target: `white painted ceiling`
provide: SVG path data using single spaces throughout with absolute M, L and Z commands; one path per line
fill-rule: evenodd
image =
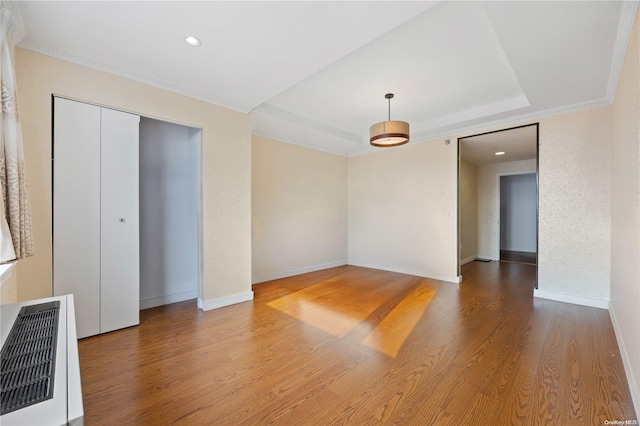
M 508 129 L 500 131 L 471 136 L 460 139 L 460 154 L 461 158 L 475 165 L 481 165 L 515 161 L 537 159 L 537 147 L 538 141 L 537 136 L 537 127 L 534 125 L 527 126 Z M 496 156 L 495 152 L 504 152 L 504 154 Z
M 238 1 L 50 2 L 11 2 L 21 15 L 25 36 L 18 46 L 107 71 L 244 112 L 253 112 L 253 134 L 343 155 L 354 155 L 386 148 L 368 146 L 368 126 L 387 117 L 385 94 L 392 91 L 391 118 L 411 122 L 411 144 L 517 121 L 534 120 L 545 115 L 611 103 L 638 3 L 610 1 L 531 2 L 321 1 Z M 190 34 L 203 40 L 200 47 L 189 47 L 182 39 Z

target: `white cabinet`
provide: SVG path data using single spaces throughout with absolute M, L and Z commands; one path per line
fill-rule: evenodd
M 77 333 L 80 338 L 139 324 L 139 148 L 139 116 L 60 98 L 54 98 L 53 183 L 53 284 L 55 295 L 74 294 L 76 309 Z

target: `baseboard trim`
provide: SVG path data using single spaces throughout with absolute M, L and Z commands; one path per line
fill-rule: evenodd
M 633 371 L 632 365 L 622 332 L 620 328 L 616 313 L 613 305 L 610 303 L 609 312 L 619 349 L 620 349 L 622 360 L 633 404 L 637 413 L 640 408 L 640 386 L 635 379 Z
M 395 272 L 404 274 L 411 275 L 443 281 L 454 283 L 461 283 L 461 277 L 456 275 L 457 276 L 453 276 L 438 274 L 425 274 L 421 272 L 408 270 L 407 269 L 390 267 L 371 264 L 363 264 L 348 262 L 349 265 L 373 269 L 384 270 L 384 271 Z
M 475 260 L 477 257 L 477 255 L 474 255 L 460 260 L 460 264 L 461 266 L 471 262 Z
M 480 254 L 474 259 L 487 259 L 493 261 L 499 261 L 500 259 L 490 255 L 480 255 Z
M 239 303 L 248 301 L 253 300 L 254 296 L 253 291 L 244 292 L 211 300 L 204 301 L 200 298 L 198 298 L 198 308 L 204 311 L 207 311 L 224 307 Z
M 609 301 L 605 300 L 586 298 L 581 297 L 549 292 L 534 289 L 534 297 L 568 303 L 584 306 L 597 308 L 604 309 L 609 309 Z
M 343 266 L 347 264 L 346 260 L 342 261 L 339 261 L 322 264 L 296 269 L 274 274 L 272 274 L 260 277 L 254 277 L 252 280 L 252 284 L 256 284 L 260 283 L 293 276 L 302 274 L 321 270 L 339 266 Z
M 164 305 L 180 302 L 197 298 L 197 290 L 192 291 L 179 293 L 157 297 L 149 298 L 140 300 L 140 309 L 142 310 Z

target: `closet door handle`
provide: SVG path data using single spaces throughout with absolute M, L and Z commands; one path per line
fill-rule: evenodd
M 125 222 L 125 218 L 119 218 L 119 222 Z

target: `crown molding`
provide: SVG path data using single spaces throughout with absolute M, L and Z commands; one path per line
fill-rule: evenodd
M 511 126 L 515 123 L 524 123 L 539 120 L 543 118 L 589 109 L 611 105 L 612 101 L 608 97 L 590 101 L 582 102 L 555 108 L 548 109 L 524 114 L 509 116 L 495 120 L 487 121 L 465 126 L 455 127 L 456 124 L 442 128 L 427 130 L 410 135 L 411 144 L 417 144 L 435 140 L 461 137 L 474 134 L 499 127 L 504 126 Z M 333 154 L 348 157 L 353 157 L 395 148 L 401 149 L 403 146 L 387 148 L 378 148 L 363 144 L 363 148 L 347 153 L 331 150 L 319 148 L 310 144 L 306 144 L 296 141 L 286 140 L 273 133 L 266 134 L 264 133 L 253 132 L 254 135 L 282 142 Z M 303 123 L 295 122 L 295 124 L 304 125 Z M 284 117 L 278 117 L 284 120 L 288 119 Z M 317 131 L 322 129 L 313 128 Z
M 279 108 L 266 103 L 254 108 L 253 112 L 261 113 L 275 117 L 304 127 L 313 129 L 327 134 L 359 144 L 363 144 L 363 137 L 361 136 L 327 124 L 313 120 L 308 118 Z
M 3 24 L 8 23 L 11 36 L 14 45 L 18 44 L 24 39 L 25 35 L 25 31 L 20 6 L 14 1 L 6 1 L 0 0 L 0 8 L 4 9 L 9 12 L 8 22 L 3 22 Z
M 618 82 L 623 65 L 632 29 L 638 12 L 639 2 L 637 1 L 624 1 L 622 7 L 621 15 L 613 53 L 611 67 L 608 80 L 606 98 L 612 103 L 616 94 Z
M 220 99 L 211 97 L 199 92 L 192 91 L 161 80 L 150 78 L 140 74 L 134 73 L 96 61 L 47 46 L 39 40 L 28 36 L 15 46 L 17 47 L 69 62 L 84 66 L 132 80 L 155 87 L 192 98 L 227 108 L 244 113 L 249 113 L 251 108 L 249 108 Z
M 294 141 L 287 138 L 283 138 L 275 134 L 269 132 L 257 131 L 252 131 L 252 136 L 255 136 L 283 143 L 313 150 L 326 153 L 340 156 L 345 157 L 349 157 L 349 154 L 341 151 L 328 149 L 319 147 L 317 145 L 307 144 L 298 141 Z
M 480 119 L 502 113 L 507 113 L 519 109 L 525 108 L 531 106 L 526 96 L 523 94 L 518 96 L 504 100 L 483 105 L 442 116 L 416 123 L 412 123 L 412 127 L 425 129 L 414 133 L 417 135 L 427 133 L 432 129 L 437 129 L 463 122 Z
M 525 114 L 510 116 L 491 121 L 487 121 L 471 125 L 454 128 L 437 129 L 421 132 L 411 136 L 411 140 L 410 144 L 416 144 L 443 139 L 455 139 L 460 137 L 464 137 L 494 129 L 501 127 L 512 126 L 517 123 L 528 123 L 539 120 L 543 118 L 589 109 L 611 105 L 613 103 L 607 98 L 602 98 L 597 100 L 584 102 Z M 353 157 L 379 151 L 379 148 L 368 147 L 361 150 L 353 151 L 347 156 Z M 393 148 L 383 148 L 385 149 L 394 149 Z
M 524 122 L 538 120 L 542 118 L 564 114 L 582 110 L 603 107 L 613 103 L 606 98 L 597 99 L 597 100 L 582 102 L 564 106 L 553 108 L 517 115 L 509 116 L 499 119 L 461 127 L 455 129 L 455 134 L 463 135 L 469 133 L 475 133 L 480 130 L 505 125 L 511 125 L 516 122 Z M 415 135 L 415 139 L 422 141 L 443 137 L 450 137 L 452 133 L 451 129 L 443 129 L 445 130 L 427 131 Z

